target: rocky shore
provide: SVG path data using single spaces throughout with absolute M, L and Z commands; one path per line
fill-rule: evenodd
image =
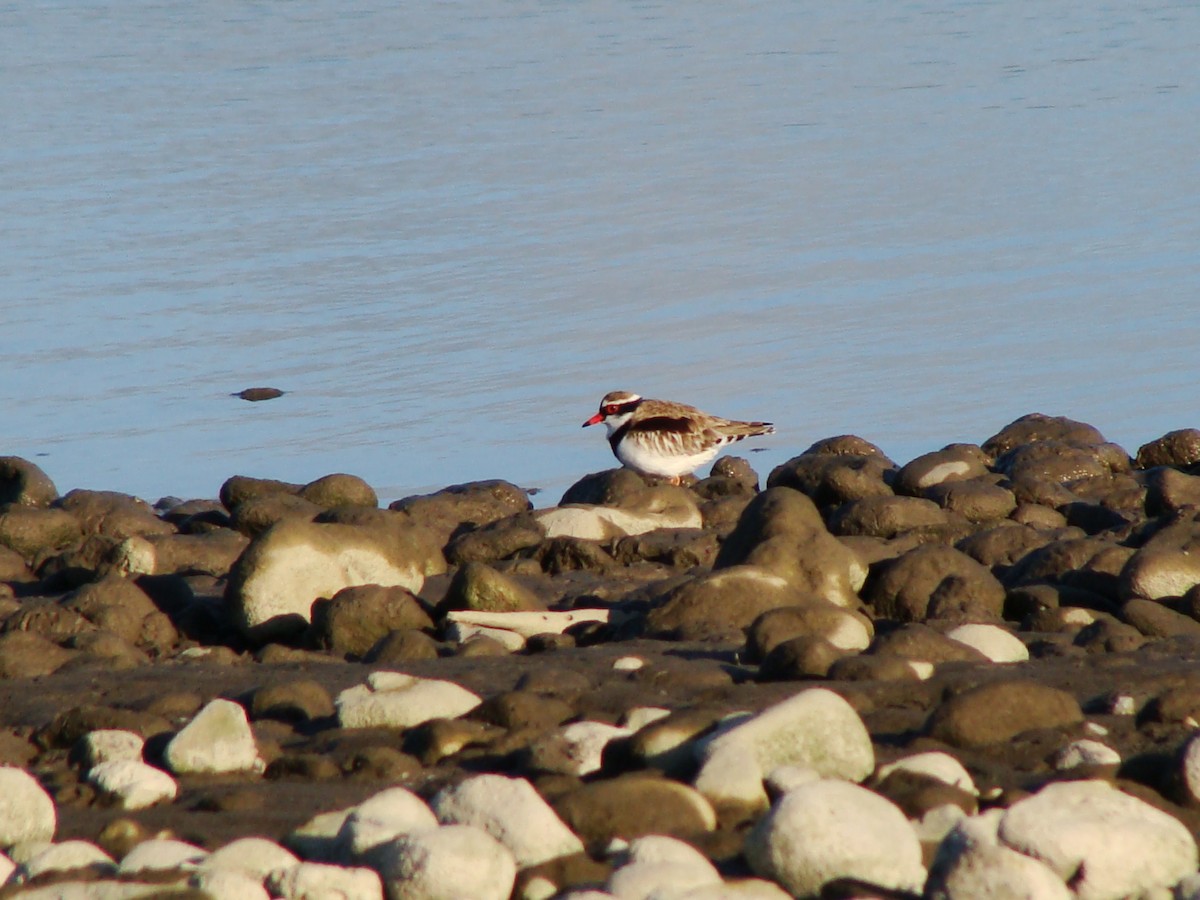
M 1200 898 L 1200 430 L 1176 430 L 1129 453 L 1084 423 L 1030 414 L 977 445 L 956 444 L 899 465 L 862 437 L 823 439 L 761 479 L 742 458 L 719 459 L 710 476 L 679 488 L 617 469 L 583 477 L 554 507 L 534 510 L 525 490 L 500 480 L 459 485 L 382 507 L 364 480 L 338 473 L 304 486 L 232 476 L 214 500 L 148 502 L 112 492 L 59 489 L 30 461 L 0 460 L 0 897 L 360 898 L 364 900 L 863 897 Z

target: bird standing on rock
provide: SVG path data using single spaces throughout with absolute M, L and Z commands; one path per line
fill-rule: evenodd
M 772 423 L 736 421 L 710 415 L 686 404 L 645 398 L 630 391 L 612 391 L 604 397 L 596 414 L 583 423 L 583 427 L 605 423 L 612 452 L 624 466 L 644 475 L 664 477 L 674 484 L 679 484 L 683 475 L 712 460 L 724 446 L 748 437 L 774 434 Z

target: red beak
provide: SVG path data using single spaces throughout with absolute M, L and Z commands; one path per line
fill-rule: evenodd
M 601 423 L 605 417 L 599 412 L 583 423 L 582 428 Z

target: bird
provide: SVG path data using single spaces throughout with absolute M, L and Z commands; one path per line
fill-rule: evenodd
M 724 446 L 748 437 L 773 434 L 775 430 L 771 422 L 731 420 L 712 415 L 682 403 L 645 398 L 634 392 L 619 390 L 604 395 L 596 414 L 583 423 L 583 427 L 603 423 L 607 429 L 607 438 L 615 456 L 624 466 L 644 475 L 663 477 L 673 484 L 681 484 L 681 477 L 713 459 Z

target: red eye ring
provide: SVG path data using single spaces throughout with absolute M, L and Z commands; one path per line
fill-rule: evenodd
M 603 410 L 605 415 L 611 415 L 615 414 L 619 411 L 619 407 L 615 404 L 611 404 L 607 406 Z

